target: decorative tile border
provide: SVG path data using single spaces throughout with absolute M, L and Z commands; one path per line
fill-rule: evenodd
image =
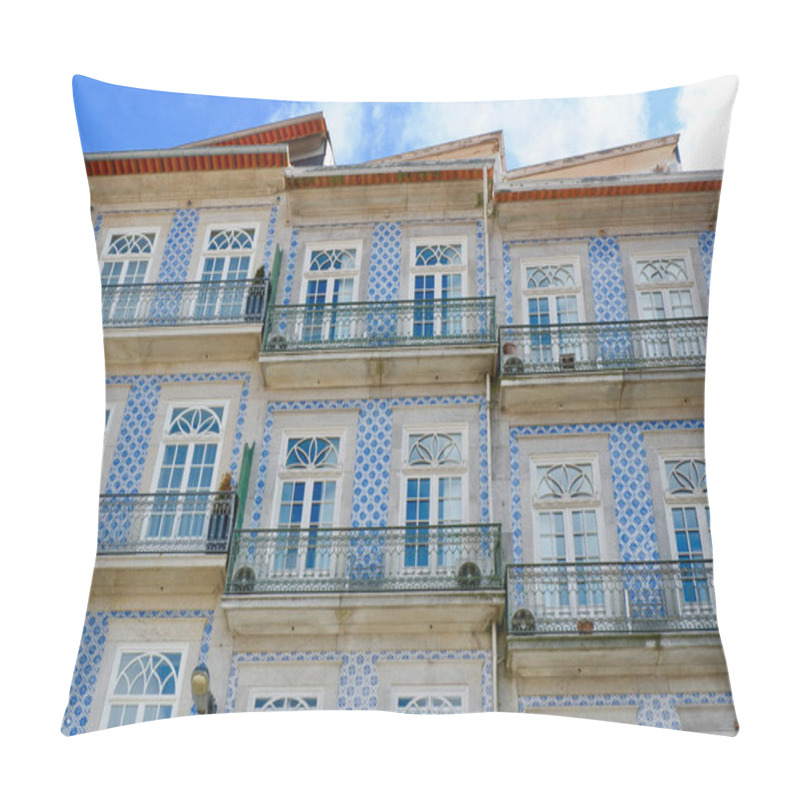
M 418 650 L 402 651 L 391 651 L 354 652 L 336 651 L 314 652 L 249 652 L 233 654 L 224 712 L 231 713 L 235 710 L 235 700 L 238 689 L 240 665 L 256 663 L 315 663 L 341 661 L 337 698 L 337 708 L 341 710 L 374 710 L 378 709 L 379 680 L 378 661 L 418 661 L 423 660 L 436 661 L 447 660 L 454 661 L 475 660 L 483 662 L 481 676 L 482 711 L 492 711 L 491 670 L 491 652 L 482 650 L 446 650 L 430 651 Z
M 706 281 L 707 288 L 710 293 L 711 268 L 713 256 L 713 252 L 715 240 L 715 232 L 709 231 L 704 231 L 698 237 L 698 246 L 700 251 L 703 271 Z
M 485 235 L 483 221 L 477 222 L 476 241 L 476 288 L 478 297 L 484 297 L 486 293 L 485 268 L 486 261 L 485 250 Z
M 295 267 L 297 255 L 298 243 L 298 230 L 294 228 L 292 234 L 286 268 L 284 287 L 282 302 L 283 306 L 292 304 L 292 293 Z
M 205 618 L 198 659 L 198 663 L 207 663 L 214 618 L 213 610 L 129 610 L 87 613 L 69 695 L 68 703 L 62 723 L 62 734 L 71 736 L 86 732 L 87 726 L 96 688 L 97 679 L 107 640 L 109 621 L 113 619 L 190 619 Z
M 177 209 L 173 216 L 158 274 L 158 282 L 183 282 L 188 280 L 188 270 L 197 237 L 199 221 L 199 212 L 195 209 Z
M 602 695 L 522 696 L 518 698 L 518 710 L 521 714 L 529 709 L 546 708 L 593 708 L 627 706 L 637 706 L 637 725 L 680 730 L 680 724 L 676 708 L 680 705 L 724 705 L 732 703 L 732 693 L 677 693 L 675 694 L 632 694 Z
M 608 434 L 618 540 L 622 560 L 647 560 L 658 559 L 654 512 L 650 490 L 650 481 L 643 435 L 645 431 L 662 430 L 703 430 L 703 420 L 672 420 L 629 423 L 609 423 L 543 426 L 516 426 L 510 428 L 510 472 L 513 563 L 523 563 L 522 494 L 518 440 L 523 437 L 576 434 Z
M 374 224 L 370 248 L 368 276 L 368 302 L 386 302 L 398 300 L 400 283 L 402 228 L 401 224 L 396 222 L 383 222 Z

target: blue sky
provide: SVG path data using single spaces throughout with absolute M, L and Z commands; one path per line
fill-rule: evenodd
M 729 78 L 647 93 L 604 97 L 486 102 L 437 102 L 411 103 L 303 101 L 294 102 L 172 93 L 119 86 L 76 75 L 72 85 L 83 152 L 96 152 L 164 148 L 318 111 L 325 113 L 337 164 L 350 164 L 500 129 L 504 131 L 507 167 L 512 168 L 674 133 L 681 133 L 680 150 L 685 169 L 721 169 L 725 137 L 718 124 L 720 111 L 731 106 L 735 85 Z

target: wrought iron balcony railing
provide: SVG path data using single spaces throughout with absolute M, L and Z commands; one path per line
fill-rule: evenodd
M 98 554 L 144 554 L 227 553 L 236 512 L 236 494 L 231 492 L 188 492 L 183 493 L 129 494 L 101 494 L 100 499 L 98 545 Z
M 513 326 L 500 328 L 501 376 L 505 378 L 544 373 L 563 373 L 664 368 L 701 368 L 705 365 L 707 318 L 694 318 L 571 324 L 542 326 Z
M 682 560 L 678 561 L 620 562 L 597 562 L 509 565 L 506 570 L 507 612 L 507 631 L 512 635 L 694 631 L 717 631 L 712 564 L 711 560 Z
M 174 282 L 142 284 L 106 285 L 102 287 L 102 305 L 103 325 L 110 328 L 203 325 L 234 323 L 262 323 L 265 311 L 266 284 L 262 279 L 236 281 Z
M 500 564 L 500 525 L 462 525 L 428 526 L 419 525 L 414 527 L 371 527 L 340 529 L 320 528 L 237 530 L 231 552 L 226 592 L 232 594 L 402 591 L 455 590 L 467 591 L 502 588 L 502 572 Z
M 343 303 L 319 305 L 273 306 L 268 314 L 263 345 L 263 351 L 342 349 L 354 349 L 433 345 L 492 344 L 496 342 L 494 297 L 408 301 Z

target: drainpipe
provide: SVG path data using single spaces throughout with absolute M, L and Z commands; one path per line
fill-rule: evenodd
M 492 711 L 497 712 L 498 708 L 497 672 L 497 624 L 494 619 L 492 622 Z
M 486 286 L 486 297 L 491 296 L 490 285 L 489 252 L 488 210 L 488 176 L 487 167 L 483 166 L 483 215 L 484 237 L 485 284 Z

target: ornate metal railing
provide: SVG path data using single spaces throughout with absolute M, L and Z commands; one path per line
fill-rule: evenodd
M 500 563 L 500 525 L 447 525 L 441 526 L 277 529 L 257 529 L 236 531 L 230 558 L 226 592 L 233 594 L 302 592 L 347 592 L 457 590 L 466 591 L 502 588 L 502 569 Z
M 106 285 L 102 287 L 102 304 L 103 326 L 112 328 L 133 327 L 201 325 L 232 323 L 262 323 L 265 311 L 266 284 L 263 280 L 175 282 L 144 284 Z
M 98 554 L 227 553 L 236 512 L 236 494 L 231 492 L 189 492 L 183 493 L 127 494 L 102 494 L 100 498 L 98 543 Z
M 500 373 L 503 378 L 543 373 L 563 373 L 662 368 L 703 367 L 705 363 L 706 347 L 707 317 L 649 321 L 635 321 L 588 323 L 542 326 L 513 326 L 500 328 Z
M 678 631 L 717 631 L 712 562 L 708 560 L 677 561 L 603 562 L 509 565 L 506 570 L 507 612 L 507 629 L 510 635 L 527 635 L 581 633 L 612 633 Z
M 494 297 L 438 300 L 347 303 L 316 305 L 273 306 L 268 313 L 263 344 L 263 351 L 345 349 L 458 344 L 492 344 L 496 342 Z

